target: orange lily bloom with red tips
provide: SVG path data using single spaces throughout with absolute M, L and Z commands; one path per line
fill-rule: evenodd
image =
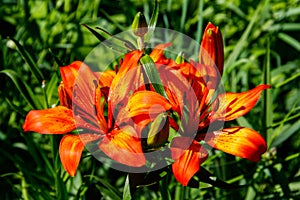
M 105 101 L 109 103 L 108 107 L 113 107 L 120 103 L 126 101 L 127 94 L 126 91 L 127 87 L 120 89 L 119 86 L 115 88 L 116 93 L 112 91 L 115 84 L 112 80 L 118 80 L 122 76 L 123 70 L 128 70 L 132 67 L 136 66 L 142 52 L 136 51 L 126 55 L 117 76 L 114 70 L 101 73 L 92 72 L 88 66 L 81 62 L 77 61 L 67 66 L 59 68 L 62 76 L 62 81 L 58 88 L 61 105 L 56 107 L 43 110 L 31 110 L 26 117 L 23 128 L 26 133 L 30 131 L 45 134 L 65 134 L 60 143 L 59 153 L 62 164 L 65 169 L 71 176 L 75 175 L 80 160 L 84 145 L 92 141 L 101 140 L 98 147 L 108 156 L 120 163 L 134 167 L 138 167 L 145 164 L 145 158 L 143 154 L 140 139 L 136 131 L 128 125 L 122 125 L 113 122 L 113 114 L 110 109 L 108 119 L 104 115 L 104 103 Z M 79 128 L 85 131 L 79 135 L 71 134 L 71 132 Z M 85 71 L 78 76 L 79 70 Z M 92 115 L 96 106 L 96 114 Z M 158 101 L 158 99 L 163 97 L 158 97 L 153 100 Z M 114 105 L 110 104 L 112 98 Z M 103 102 L 102 97 L 106 100 Z M 108 93 L 108 88 L 111 88 Z
M 220 75 L 223 71 L 223 57 L 224 59 L 222 36 L 220 30 L 211 23 L 209 23 L 206 28 L 203 36 L 199 58 L 199 63 L 192 61 L 189 63 L 174 64 L 171 60 L 166 58 L 163 53 L 165 48 L 171 44 L 158 45 L 151 55 L 153 60 L 160 64 L 168 65 L 172 69 L 178 70 L 181 74 L 175 73 L 173 79 L 169 77 L 161 77 L 163 84 L 173 87 L 188 87 L 183 84 L 179 86 L 176 82 L 182 82 L 183 75 L 191 85 L 198 101 L 198 106 L 188 105 L 179 105 L 183 102 L 178 99 L 188 96 L 181 91 L 188 91 L 188 88 L 180 88 L 181 93 L 174 93 L 167 91 L 168 97 L 173 108 L 177 108 L 185 106 L 189 115 L 185 127 L 184 134 L 173 139 L 171 143 L 171 148 L 172 156 L 175 161 L 172 166 L 174 176 L 182 185 L 186 186 L 194 175 L 200 170 L 200 166 L 208 156 L 208 151 L 199 143 L 203 141 L 214 148 L 233 155 L 248 159 L 255 162 L 259 161 L 260 157 L 267 149 L 266 143 L 262 136 L 254 130 L 243 127 L 235 127 L 220 129 L 220 123 L 221 125 L 226 121 L 230 121 L 246 114 L 254 107 L 259 98 L 262 91 L 270 87 L 269 85 L 260 85 L 253 89 L 245 92 L 239 93 L 226 92 L 219 94 L 213 99 L 213 94 L 215 93 L 220 82 Z M 198 121 L 198 126 L 197 133 L 189 133 L 189 126 Z M 191 145 L 187 146 L 182 145 L 183 140 L 184 142 Z M 175 95 L 177 97 L 177 101 L 172 101 Z
M 32 131 L 44 134 L 65 134 L 60 143 L 60 156 L 63 166 L 71 176 L 75 175 L 84 147 L 91 142 L 95 142 L 100 150 L 112 159 L 121 164 L 133 167 L 141 167 L 146 165 L 148 151 L 169 145 L 171 157 L 174 161 L 172 168 L 174 176 L 182 185 L 186 186 L 194 175 L 200 170 L 200 166 L 208 156 L 208 152 L 201 143 L 204 142 L 213 148 L 256 162 L 267 149 L 266 143 L 259 133 L 248 128 L 240 127 L 221 128 L 223 123 L 237 118 L 246 114 L 254 107 L 260 96 L 261 92 L 270 87 L 266 85 L 260 85 L 251 90 L 240 93 L 233 93 L 229 92 L 217 93 L 223 68 L 224 58 L 222 35 L 219 28 L 209 23 L 205 30 L 201 45 L 198 63 L 192 60 L 189 62 L 177 63 L 173 60 L 165 57 L 164 51 L 171 43 L 157 45 L 150 54 L 160 78 L 165 94 L 157 93 L 152 83 L 148 81 L 140 61 L 144 53 L 138 50 L 127 53 L 121 61 L 118 71 L 94 72 L 86 65 L 78 61 L 60 69 L 62 77 L 62 82 L 59 87 L 60 106 L 43 110 L 34 110 L 29 112 L 23 126 L 24 131 Z M 170 129 L 175 130 L 178 134 L 169 138 Z M 76 129 L 80 135 L 70 133 Z

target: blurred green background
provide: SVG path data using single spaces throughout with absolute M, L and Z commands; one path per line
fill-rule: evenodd
M 70 64 L 73 60 L 83 60 L 92 49 L 99 43 L 98 39 L 81 24 L 86 24 L 92 28 L 100 27 L 114 34 L 130 29 L 135 14 L 139 11 L 143 12 L 147 20 L 151 17 L 154 1 L 118 1 L 50 0 L 37 1 L 15 0 L 0 0 L 0 89 L 0 199 L 122 199 L 126 174 L 102 166 L 99 162 L 90 157 L 83 157 L 76 178 L 70 178 L 61 168 L 57 153 L 52 147 L 59 144 L 59 137 L 22 132 L 22 125 L 27 112 L 35 108 L 45 108 L 57 103 L 57 87 L 60 80 L 58 66 Z M 216 151 L 211 152 L 211 157 L 202 165 L 217 177 L 230 183 L 238 183 L 244 187 L 229 190 L 212 187 L 206 184 L 200 184 L 200 188 L 184 188 L 171 177 L 155 185 L 139 188 L 134 195 L 135 199 L 229 199 L 300 199 L 300 193 L 300 80 L 300 0 L 218 0 L 214 1 L 204 0 L 161 0 L 157 26 L 176 30 L 189 36 L 200 42 L 204 28 L 210 20 L 222 30 L 225 47 L 225 68 L 223 80 L 226 91 L 241 92 L 252 88 L 261 83 L 268 83 L 273 87 L 264 94 L 254 109 L 247 115 L 229 124 L 249 127 L 259 131 L 266 139 L 270 148 L 259 163 L 253 163 Z M 162 184 L 167 184 L 168 192 L 160 190 Z M 41 83 L 45 79 L 45 86 Z

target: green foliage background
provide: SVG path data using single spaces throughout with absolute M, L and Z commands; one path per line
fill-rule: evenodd
M 59 66 L 68 64 L 75 60 L 82 60 L 100 42 L 81 24 L 86 24 L 92 27 L 100 27 L 114 34 L 130 29 L 131 24 L 136 13 L 141 10 L 149 21 L 153 6 L 153 1 L 122 1 L 45 0 L 41 1 L 29 0 L 0 0 L 0 102 L 0 199 L 120 199 L 129 197 L 126 192 L 125 174 L 105 167 L 90 157 L 83 157 L 76 178 L 70 178 L 61 167 L 57 152 L 60 136 L 51 136 L 34 133 L 23 133 L 22 126 L 27 112 L 32 109 L 45 108 L 57 103 L 57 87 L 60 79 L 58 71 Z M 139 188 L 132 197 L 136 199 L 287 199 L 300 198 L 300 130 L 300 5 L 300 0 L 253 0 L 218 0 L 214 1 L 204 0 L 161 0 L 157 26 L 180 31 L 200 42 L 203 30 L 209 20 L 221 28 L 225 45 L 225 68 L 223 79 L 226 91 L 242 92 L 262 83 L 268 83 L 273 87 L 266 92 L 254 109 L 247 115 L 231 123 L 253 128 L 266 137 L 269 149 L 260 162 L 253 163 L 216 151 L 211 152 L 211 157 L 202 165 L 217 177 L 230 183 L 239 183 L 242 187 L 230 190 L 220 189 L 201 182 L 200 188 L 183 188 L 171 176 L 155 185 Z M 45 88 L 41 83 L 45 79 Z

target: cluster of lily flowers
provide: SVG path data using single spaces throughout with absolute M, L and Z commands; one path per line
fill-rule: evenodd
M 270 86 L 262 84 L 252 89 L 241 93 L 225 92 L 217 92 L 223 70 L 224 57 L 222 36 L 219 28 L 209 23 L 204 31 L 199 54 L 199 62 L 182 60 L 179 62 L 165 56 L 165 50 L 171 43 L 157 45 L 149 55 L 140 50 L 134 50 L 124 55 L 115 69 L 102 72 L 94 72 L 84 62 L 76 61 L 67 66 L 60 67 L 62 81 L 58 88 L 60 105 L 55 107 L 42 110 L 31 110 L 26 117 L 23 127 L 25 132 L 35 132 L 43 134 L 64 134 L 60 142 L 59 151 L 61 161 L 64 168 L 71 176 L 75 176 L 85 146 L 91 143 L 96 143 L 98 148 L 108 157 L 122 165 L 139 168 L 147 165 L 149 161 L 146 153 L 168 146 L 170 155 L 173 175 L 185 187 L 197 172 L 201 173 L 200 166 L 207 159 L 209 152 L 205 147 L 209 147 L 256 162 L 267 149 L 266 141 L 257 131 L 244 127 L 234 127 L 222 128 L 219 124 L 236 119 L 246 114 L 254 107 L 260 96 L 261 92 Z M 163 92 L 158 92 L 156 87 L 147 78 L 141 59 L 146 56 L 153 62 L 162 85 Z M 170 131 L 178 133 L 171 137 Z

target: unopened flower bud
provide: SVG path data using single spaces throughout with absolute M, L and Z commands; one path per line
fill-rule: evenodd
M 150 127 L 149 134 L 148 132 L 147 144 L 149 148 L 158 148 L 165 144 L 169 136 L 169 124 L 166 113 L 160 113 L 153 122 Z
M 199 62 L 202 64 L 209 65 L 207 66 L 212 66 L 216 65 L 217 66 L 220 73 L 222 75 L 224 63 L 224 58 L 223 41 L 221 32 L 218 27 L 214 26 L 212 23 L 208 23 L 208 24 L 205 29 L 202 40 L 201 45 L 200 53 L 199 54 Z
M 141 12 L 138 12 L 135 17 L 133 22 L 132 27 L 133 31 L 136 36 L 143 37 L 148 31 L 148 25 L 144 16 Z

